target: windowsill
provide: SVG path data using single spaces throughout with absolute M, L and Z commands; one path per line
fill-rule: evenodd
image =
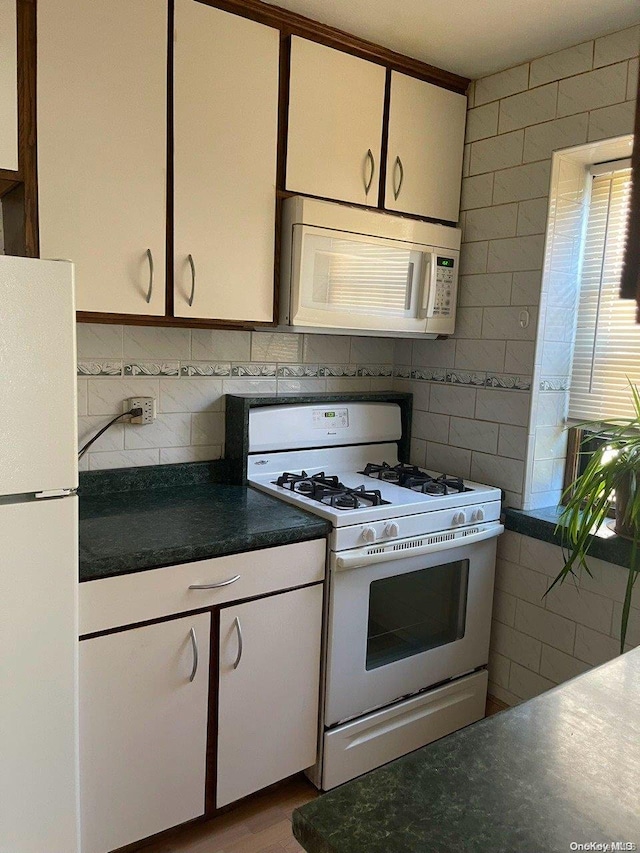
M 546 507 L 534 510 L 526 511 L 507 508 L 505 512 L 505 528 L 537 539 L 561 546 L 562 542 L 561 536 L 555 529 L 559 518 L 560 512 L 557 507 Z M 591 557 L 629 568 L 631 552 L 631 542 L 615 534 L 605 522 L 593 536 L 589 551 Z

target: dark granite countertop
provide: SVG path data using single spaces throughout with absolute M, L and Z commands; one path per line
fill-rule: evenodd
M 208 466 L 189 466 L 158 466 L 158 471 L 142 471 L 139 477 L 132 471 L 123 472 L 122 479 L 111 474 L 96 478 L 81 478 L 79 539 L 80 582 L 273 546 L 326 537 L 330 526 L 325 520 L 250 488 L 215 482 L 216 477 L 205 476 Z
M 562 545 L 561 533 L 555 531 L 559 520 L 561 509 L 555 506 L 526 511 L 508 508 L 505 512 L 505 527 L 510 530 L 557 545 Z M 591 538 L 589 549 L 589 555 L 596 558 L 628 568 L 630 564 L 632 546 L 631 542 L 615 534 L 609 525 L 605 522 Z
M 571 843 L 626 841 L 640 845 L 640 649 L 636 649 L 521 705 L 494 715 L 338 788 L 293 811 L 293 833 L 308 853 L 531 853 L 569 853 Z

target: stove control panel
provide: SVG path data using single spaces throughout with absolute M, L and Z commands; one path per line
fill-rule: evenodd
M 336 408 L 334 409 L 314 409 L 312 417 L 313 427 L 316 429 L 325 429 L 332 430 L 337 428 L 341 429 L 345 429 L 349 427 L 349 412 L 347 408 Z
M 389 518 L 383 520 L 337 527 L 330 533 L 330 548 L 334 551 L 340 551 L 351 548 L 361 548 L 378 543 L 385 544 L 397 539 L 423 535 L 496 520 L 500 519 L 501 505 L 500 501 L 496 500 L 459 507 Z

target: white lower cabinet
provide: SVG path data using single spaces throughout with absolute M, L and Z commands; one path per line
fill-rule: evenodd
M 314 764 L 316 758 L 318 733 L 319 678 L 323 588 L 320 584 L 275 595 L 223 609 L 220 617 L 218 749 L 216 806 L 223 806 Z
M 80 756 L 82 853 L 105 853 L 204 814 L 209 685 L 210 613 L 204 613 L 83 640 L 80 644 Z

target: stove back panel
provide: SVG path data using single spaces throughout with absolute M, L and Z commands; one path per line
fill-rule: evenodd
M 306 449 L 398 441 L 402 435 L 400 407 L 396 403 L 357 402 L 349 403 L 274 406 L 252 409 L 249 414 L 249 453 Z

